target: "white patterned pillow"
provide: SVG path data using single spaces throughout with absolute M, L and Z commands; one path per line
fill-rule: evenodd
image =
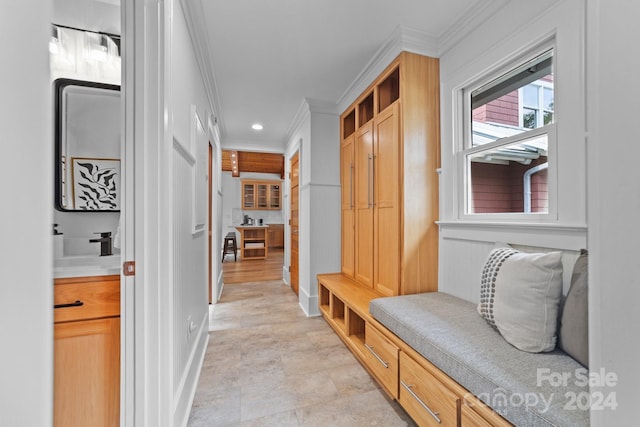
M 541 352 L 552 351 L 556 344 L 557 321 L 562 289 L 562 265 L 560 252 L 540 253 L 524 253 L 509 247 L 500 247 L 491 251 L 484 266 L 481 281 L 481 292 L 478 312 L 491 326 L 495 327 L 508 342 L 521 350 L 531 352 Z

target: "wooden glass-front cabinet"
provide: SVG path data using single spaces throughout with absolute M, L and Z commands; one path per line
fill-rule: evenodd
M 242 180 L 242 209 L 247 210 L 281 210 L 281 181 Z

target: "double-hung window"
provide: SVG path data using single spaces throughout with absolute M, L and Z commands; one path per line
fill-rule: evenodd
M 482 216 L 491 218 L 532 219 L 534 215 L 544 217 L 550 214 L 550 193 L 555 194 L 555 176 L 548 165 L 556 163 L 550 154 L 555 152 L 555 134 L 553 49 L 549 48 L 530 57 L 480 82 L 474 87 L 463 89 L 464 101 L 464 142 L 461 153 L 464 189 L 463 215 L 478 218 Z

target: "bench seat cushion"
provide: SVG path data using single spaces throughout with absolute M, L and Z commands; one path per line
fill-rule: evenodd
M 581 365 L 565 353 L 559 350 L 546 353 L 530 353 L 519 350 L 510 344 L 478 315 L 476 305 L 445 293 L 428 293 L 375 299 L 370 302 L 370 315 L 445 373 L 492 408 L 506 419 L 517 426 L 589 426 L 589 411 L 578 409 L 575 398 L 589 392 L 585 379 L 588 373 Z

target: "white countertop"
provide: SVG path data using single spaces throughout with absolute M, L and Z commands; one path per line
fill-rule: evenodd
M 54 260 L 54 278 L 83 277 L 111 275 L 119 275 L 121 270 L 120 255 L 102 256 L 90 255 L 92 256 L 72 256 L 60 258 Z

